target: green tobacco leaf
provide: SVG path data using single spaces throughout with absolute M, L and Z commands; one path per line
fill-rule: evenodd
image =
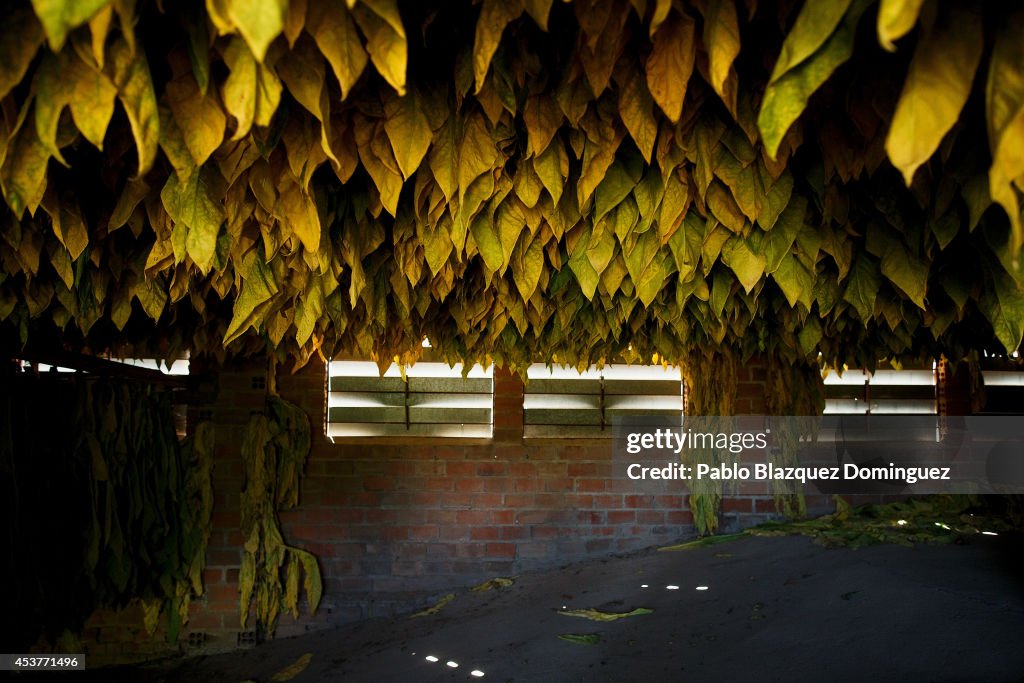
M 927 287 L 928 271 L 928 265 L 913 255 L 901 244 L 893 242 L 883 255 L 881 263 L 881 273 L 909 297 L 918 307 L 925 309 L 924 299 Z
M 175 174 L 171 174 L 161 192 L 161 199 L 165 209 L 173 221 L 181 224 L 186 228 L 185 249 L 201 272 L 207 273 L 213 265 L 218 235 L 224 220 L 223 206 L 216 200 L 216 195 L 211 186 L 211 172 L 204 168 L 190 175 L 186 182 L 182 183 Z
M 748 294 L 764 275 L 767 262 L 763 254 L 754 252 L 740 236 L 734 235 L 723 246 L 721 254 L 722 261 L 731 269 Z
M 601 641 L 601 636 L 598 634 L 560 634 L 558 638 L 575 644 L 588 645 L 598 645 Z
M 226 0 L 228 15 L 250 48 L 256 60 L 263 62 L 270 44 L 283 30 L 285 16 L 287 12 L 288 0 Z
M 50 47 L 55 53 L 60 51 L 69 32 L 86 22 L 112 1 L 110 0 L 32 0 L 32 5 L 36 15 L 45 30 Z
M 263 318 L 265 305 L 278 290 L 273 274 L 261 256 L 258 249 L 251 249 L 242 262 L 243 277 L 239 295 L 234 304 L 232 319 L 225 334 L 223 343 L 225 347 L 251 327 L 259 327 Z M 243 599 L 242 604 L 247 606 L 247 601 Z M 244 586 L 240 577 L 240 587 Z
M 688 82 L 693 70 L 696 50 L 695 23 L 692 17 L 684 13 L 671 13 L 654 35 L 653 47 L 646 63 L 646 75 L 648 88 L 654 100 L 671 121 L 676 122 L 680 118 Z
M 806 2 L 800 16 L 807 14 L 815 20 L 798 21 L 784 43 L 783 53 L 776 65 L 772 80 L 765 93 L 757 121 L 767 152 L 774 160 L 784 135 L 805 109 L 809 98 L 852 54 L 857 24 L 870 0 L 855 0 L 851 3 L 843 2 Z M 851 4 L 834 32 L 824 33 L 838 7 Z
M 934 154 L 943 138 L 956 122 L 967 100 L 981 56 L 984 42 L 980 15 L 975 11 L 952 5 L 940 12 L 935 25 L 924 31 L 920 38 L 910 66 L 886 141 L 886 150 L 891 161 L 902 172 L 905 183 L 909 186 L 918 167 Z
M 1019 349 L 1024 333 L 1024 292 L 1014 280 L 1002 273 L 997 278 L 994 298 L 990 295 L 984 298 L 980 304 L 983 311 L 990 321 L 997 338 L 1010 355 Z
M 822 338 L 823 334 L 821 326 L 816 317 L 810 316 L 797 334 L 797 338 L 800 345 L 800 349 L 806 357 L 814 355 Z
M 803 304 L 809 310 L 813 301 L 813 288 L 815 277 L 795 256 L 790 255 L 783 258 L 779 265 L 771 275 L 783 292 L 790 306 L 795 307 L 798 302 Z
M 881 273 L 878 263 L 872 258 L 861 253 L 854 260 L 846 280 L 846 284 L 842 298 L 853 306 L 862 321 L 869 321 L 874 315 L 875 303 L 881 283 Z
M 843 20 L 851 6 L 853 0 L 837 0 L 833 2 L 805 2 L 784 42 L 769 82 L 774 83 L 784 75 L 802 64 L 816 53 L 829 39 Z

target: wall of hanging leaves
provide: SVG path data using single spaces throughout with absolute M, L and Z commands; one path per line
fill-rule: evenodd
M 14 650 L 25 651 L 41 636 L 74 644 L 86 619 L 98 608 L 121 608 L 136 600 L 142 600 L 146 629 L 152 634 L 163 619 L 167 638 L 173 643 L 187 620 L 191 599 L 203 593 L 202 569 L 205 565 L 213 502 L 212 484 L 213 426 L 208 422 L 198 424 L 193 435 L 178 443 L 168 391 L 130 382 L 52 373 L 35 376 L 26 372 L 4 376 L 0 382 L 0 421 L 4 426 L 0 440 L 0 496 L 6 521 L 2 570 L 8 608 L 0 624 L 0 640 Z

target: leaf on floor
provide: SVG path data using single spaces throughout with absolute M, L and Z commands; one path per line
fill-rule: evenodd
M 649 614 L 653 613 L 652 609 L 640 607 L 626 613 L 605 612 L 593 609 L 562 610 L 557 613 L 567 616 L 579 617 L 601 622 L 609 622 L 624 618 Z
M 508 587 L 514 584 L 514 579 L 511 578 L 497 577 L 479 584 L 471 588 L 471 591 L 476 592 L 481 592 Z
M 689 550 L 716 545 L 736 540 L 745 536 L 743 531 L 738 533 L 728 534 L 713 536 L 707 536 L 679 544 L 659 548 L 658 550 L 670 552 L 675 551 Z
M 312 653 L 306 653 L 301 656 L 292 664 L 275 674 L 271 679 L 275 683 L 281 683 L 292 680 L 307 668 L 312 658 Z
M 595 645 L 601 643 L 601 636 L 598 634 L 560 634 L 558 638 L 572 643 L 586 645 Z
M 433 615 L 437 613 L 455 598 L 455 595 L 450 593 L 444 596 L 433 606 L 416 613 L 410 616 L 410 619 Z

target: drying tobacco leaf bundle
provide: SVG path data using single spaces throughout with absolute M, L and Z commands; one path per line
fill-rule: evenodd
M 272 637 L 282 609 L 288 609 L 296 619 L 299 612 L 300 582 L 311 612 L 315 613 L 322 595 L 322 581 L 316 557 L 306 550 L 287 545 L 282 536 L 276 511 L 296 507 L 299 502 L 299 484 L 310 448 L 310 430 L 308 418 L 300 408 L 276 396 L 267 396 L 265 411 L 251 417 L 244 436 L 241 453 L 245 466 L 245 487 L 241 496 L 242 532 L 245 540 L 239 579 L 241 627 L 247 627 L 251 610 L 260 636 Z
M 1019 157 L 1023 9 L 1015 3 L 848 1 L 821 3 L 714 0 L 630 0 L 435 2 L 284 0 L 191 3 L 23 1 L 5 5 L 0 38 L 0 182 L 6 208 L 0 210 L 0 317 L 7 342 L 45 340 L 61 329 L 68 344 L 144 346 L 157 332 L 166 354 L 183 347 L 218 355 L 270 350 L 303 363 L 316 351 L 414 359 L 424 335 L 450 360 L 493 360 L 517 368 L 540 357 L 582 366 L 614 358 L 631 346 L 639 357 L 683 358 L 692 352 L 765 353 L 793 361 L 872 365 L 880 359 L 1016 349 L 1024 329 L 1024 305 L 1015 261 L 1020 247 Z
M 12 524 L 10 558 L 4 576 L 18 590 L 13 597 L 18 622 L 3 630 L 6 641 L 28 647 L 41 633 L 53 639 L 63 632 L 78 633 L 88 616 L 99 607 L 119 608 L 141 600 L 147 629 L 152 633 L 163 616 L 167 640 L 175 642 L 188 614 L 191 599 L 204 593 L 202 577 L 211 525 L 213 432 L 211 423 L 199 423 L 192 436 L 178 443 L 168 391 L 133 383 L 52 373 L 38 377 L 16 374 L 0 382 L 0 408 L 10 429 L 0 443 L 0 457 L 5 475 L 2 492 Z

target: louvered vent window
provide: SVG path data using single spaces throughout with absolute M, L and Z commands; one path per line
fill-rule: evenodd
M 617 416 L 666 416 L 683 418 L 683 385 L 678 367 L 610 365 L 601 370 L 591 369 L 581 372 L 571 368 L 535 364 L 529 368 L 524 397 L 525 437 L 612 437 L 612 420 Z
M 1024 371 L 1015 368 L 1011 369 L 986 369 L 982 371 L 982 375 L 984 386 L 985 403 L 981 411 L 982 414 L 1001 415 L 1019 415 L 1024 414 Z
M 824 415 L 858 415 L 871 414 L 894 415 L 937 415 L 935 370 L 931 369 L 878 370 L 873 374 L 861 369 L 850 368 L 845 371 L 841 377 L 832 371 L 824 378 L 826 401 Z
M 327 437 L 417 436 L 489 438 L 492 434 L 493 368 L 474 365 L 464 378 L 461 364 L 451 367 L 442 362 L 419 362 L 407 368 L 404 380 L 398 366 L 393 364 L 382 377 L 374 362 L 333 360 L 329 366 Z

